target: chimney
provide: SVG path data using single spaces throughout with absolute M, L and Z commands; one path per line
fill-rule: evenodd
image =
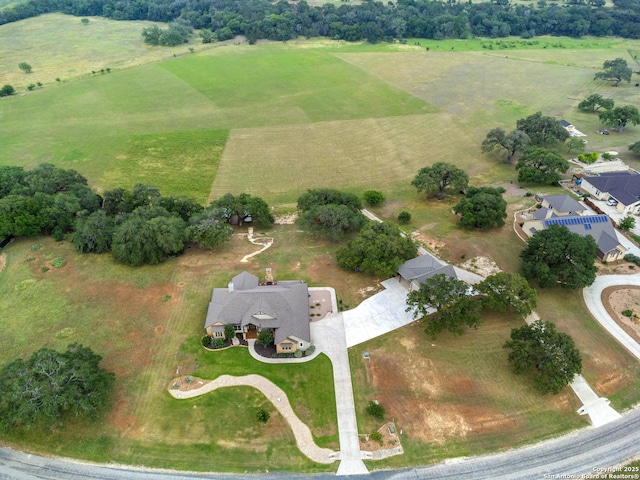
M 228 289 L 230 293 L 234 291 L 234 286 L 233 282 L 229 282 L 228 285 Z
M 274 281 L 272 271 L 273 270 L 269 267 L 266 268 L 265 281 L 267 285 L 273 285 Z

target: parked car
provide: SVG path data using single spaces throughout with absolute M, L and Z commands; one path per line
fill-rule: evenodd
M 607 205 L 612 206 L 617 206 L 618 202 L 618 201 L 612 198 L 611 198 L 607 201 Z
M 604 129 L 600 129 L 599 131 L 598 129 L 598 132 L 604 135 L 609 135 L 609 134 L 608 130 Z

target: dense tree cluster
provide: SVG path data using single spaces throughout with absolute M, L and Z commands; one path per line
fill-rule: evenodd
M 102 253 L 111 251 L 115 260 L 131 265 L 154 264 L 164 261 L 168 256 L 180 254 L 189 243 L 210 249 L 222 244 L 232 236 L 232 225 L 252 221 L 267 226 L 275 221 L 263 199 L 243 193 L 237 196 L 228 194 L 204 208 L 191 198 L 175 196 L 163 197 L 156 186 L 139 184 L 131 190 L 119 188 L 104 192 L 102 197 L 96 194 L 88 187 L 86 179 L 73 170 L 66 170 L 44 163 L 29 172 L 19 167 L 0 167 L 0 237 L 51 235 L 61 241 L 66 233 L 72 233 L 72 241 L 77 250 L 84 253 Z
M 299 224 L 316 234 L 325 235 L 335 242 L 339 241 L 345 233 L 358 231 L 366 224 L 367 220 L 361 212 L 362 205 L 358 196 L 352 194 L 331 189 L 312 189 L 299 197 L 297 205 L 299 213 Z
M 395 224 L 387 222 L 380 223 L 372 222 L 362 228 L 359 234 L 344 247 L 337 250 L 336 257 L 339 265 L 344 269 L 372 274 L 384 278 L 390 277 L 396 274 L 399 266 L 407 260 L 415 257 L 417 253 L 417 246 L 411 238 L 404 236 Z
M 511 339 L 504 343 L 504 348 L 511 349 L 508 358 L 517 374 L 534 374 L 534 387 L 542 394 L 552 393 L 557 394 L 569 383 L 573 381 L 575 375 L 581 373 L 582 367 L 582 361 L 580 353 L 573 340 L 569 335 L 557 331 L 555 325 L 550 322 L 537 321 L 511 331 Z
M 518 172 L 518 182 L 523 183 L 548 184 L 554 184 L 561 180 L 561 174 L 565 173 L 569 168 L 569 163 L 557 153 L 546 149 L 542 147 L 532 147 L 523 153 L 519 159 L 515 167 Z
M 269 2 L 265 0 L 188 0 L 177 2 L 170 0 L 137 0 L 124 2 L 117 0 L 27 0 L 13 5 L 0 11 L 0 25 L 45 13 L 60 12 L 83 17 L 102 16 L 118 20 L 146 20 L 164 22 L 180 21 L 197 29 L 209 29 L 220 41 L 238 35 L 245 35 L 251 43 L 258 39 L 287 40 L 301 36 L 312 37 L 321 36 L 349 41 L 366 40 L 373 42 L 384 40 L 410 38 L 427 38 L 431 39 L 481 37 L 503 37 L 515 35 L 527 38 L 544 35 L 580 37 L 586 35 L 640 38 L 640 0 L 614 0 L 613 8 L 604 8 L 605 0 L 571 0 L 564 6 L 542 0 L 536 4 L 513 4 L 503 0 L 479 3 L 453 1 L 449 2 L 436 2 L 425 0 L 401 0 L 392 3 L 366 2 L 357 5 L 328 3 L 317 7 L 310 6 L 306 1 L 292 2 Z
M 407 312 L 411 312 L 415 319 L 425 319 L 427 325 L 424 332 L 433 337 L 445 330 L 456 335 L 463 334 L 465 327 L 478 328 L 482 323 L 480 312 L 484 310 L 503 312 L 510 311 L 524 317 L 531 313 L 537 302 L 536 293 L 522 276 L 501 272 L 490 276 L 472 288 L 462 281 L 439 273 L 424 281 L 418 290 L 411 291 L 407 298 Z
M 582 236 L 571 232 L 566 226 L 552 225 L 546 229 L 538 232 L 530 239 L 526 248 L 521 253 L 523 274 L 527 278 L 535 279 L 542 288 L 559 285 L 564 288 L 573 289 L 578 289 L 592 284 L 595 279 L 597 268 L 594 264 L 596 258 L 597 246 L 592 236 Z
M 27 172 L 20 167 L 0 167 L 0 238 L 8 235 L 23 236 L 52 235 L 59 239 L 67 232 L 72 231 L 77 217 L 89 214 L 99 209 L 101 199 L 87 185 L 86 179 L 73 170 L 64 170 L 48 164 L 43 164 Z
M 176 46 L 180 44 L 187 43 L 192 31 L 191 27 L 182 23 L 173 22 L 167 29 L 162 29 L 156 25 L 143 28 L 142 35 L 144 42 L 150 45 L 159 46 Z
M 88 348 L 78 344 L 71 344 L 64 353 L 44 348 L 38 350 L 27 360 L 18 359 L 3 366 L 0 370 L 0 427 L 5 429 L 41 427 L 49 428 L 57 425 L 72 417 L 94 417 L 102 411 L 107 404 L 115 381 L 115 376 L 99 366 L 101 358 Z

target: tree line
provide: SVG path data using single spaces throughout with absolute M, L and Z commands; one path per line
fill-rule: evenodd
M 511 4 L 508 0 L 478 3 L 456 1 L 440 2 L 425 0 L 400 0 L 394 3 L 367 2 L 357 5 L 346 4 L 338 6 L 330 3 L 316 7 L 310 6 L 305 0 L 295 2 L 256 0 L 187 0 L 180 2 L 169 0 L 135 0 L 124 2 L 117 0 L 28 0 L 0 11 L 0 25 L 47 13 L 58 12 L 79 16 L 102 16 L 117 20 L 147 20 L 167 23 L 176 21 L 194 28 L 211 30 L 220 41 L 238 35 L 245 35 L 251 43 L 259 39 L 286 41 L 300 36 L 313 37 L 319 36 L 350 41 L 366 40 L 372 42 L 411 38 L 441 39 L 452 38 L 521 36 L 527 38 L 543 35 L 579 37 L 586 35 L 640 38 L 640 0 L 614 0 L 614 7 L 604 8 L 605 0 L 568 0 L 564 6 L 553 1 L 539 0 L 536 5 Z
M 0 167 L 0 237 L 11 235 L 21 237 L 51 235 L 58 241 L 68 235 L 77 250 L 84 253 L 98 253 L 111 252 L 116 261 L 134 266 L 159 263 L 171 256 L 181 254 L 190 243 L 202 248 L 212 249 L 230 239 L 233 229 L 231 225 L 252 222 L 263 225 L 271 225 L 274 219 L 265 200 L 244 193 L 237 196 L 227 194 L 205 208 L 190 197 L 162 196 L 158 188 L 152 185 L 137 184 L 130 190 L 118 188 L 97 195 L 87 184 L 87 180 L 74 170 L 65 170 L 46 163 L 28 171 L 20 167 Z

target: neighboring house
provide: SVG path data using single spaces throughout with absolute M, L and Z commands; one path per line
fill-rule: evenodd
M 528 216 L 522 227 L 525 232 L 528 236 L 532 236 L 536 232 L 544 228 L 543 221 L 551 218 L 571 216 L 578 216 L 583 215 L 588 211 L 586 207 L 568 195 L 555 195 L 551 196 L 545 196 L 540 199 L 540 208 L 536 209 Z
M 398 269 L 399 281 L 411 291 L 418 289 L 423 282 L 437 274 L 443 274 L 451 278 L 458 278 L 453 266 L 444 263 L 428 253 L 406 261 Z
M 615 229 L 607 215 L 561 215 L 540 219 L 534 219 L 525 221 L 522 227 L 525 233 L 530 237 L 539 231 L 547 228 L 551 225 L 556 224 L 566 226 L 572 233 L 576 233 L 582 236 L 589 235 L 596 241 L 597 247 L 597 256 L 602 261 L 610 262 L 622 259 L 628 250 L 619 241 Z
M 561 126 L 568 132 L 571 137 L 585 137 L 586 135 L 578 130 L 577 130 L 575 126 L 571 124 L 567 121 L 563 119 L 560 122 Z
M 242 334 L 245 339 L 256 339 L 259 331 L 268 330 L 274 334 L 274 341 L 277 353 L 292 353 L 297 350 L 306 351 L 311 344 L 310 331 L 309 294 L 307 284 L 301 281 L 270 281 L 260 284 L 258 277 L 247 272 L 243 272 L 233 278 L 226 288 L 214 288 L 204 326 L 208 336 L 223 338 L 225 324 L 232 324 L 236 332 Z
M 610 201 L 615 204 L 616 210 L 621 213 L 629 215 L 640 213 L 640 175 L 626 171 L 628 172 L 615 172 L 603 173 L 598 176 L 583 177 L 580 187 L 599 200 Z

